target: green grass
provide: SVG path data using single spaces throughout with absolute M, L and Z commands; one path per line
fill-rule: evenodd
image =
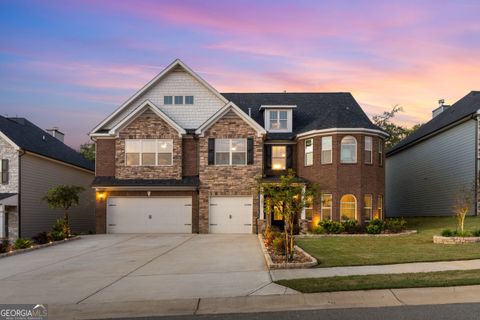
M 474 244 L 448 245 L 434 244 L 432 239 L 433 235 L 439 235 L 443 229 L 448 228 L 455 230 L 456 222 L 455 217 L 436 217 L 432 218 L 409 218 L 407 228 L 417 230 L 418 234 L 389 237 L 327 237 L 298 239 L 297 244 L 317 259 L 320 267 L 390 264 L 414 262 L 460 260 L 476 259 L 480 257 L 480 243 Z M 480 217 L 467 217 L 465 225 L 466 230 L 480 229 Z
M 361 290 L 382 289 L 407 288 L 432 287 L 458 286 L 469 285 L 476 285 L 480 284 L 480 270 L 463 270 L 459 271 L 451 271 L 420 273 L 410 273 L 382 275 L 344 276 L 321 278 L 312 278 L 276 281 L 276 283 L 304 293 L 328 292 L 339 291 Z

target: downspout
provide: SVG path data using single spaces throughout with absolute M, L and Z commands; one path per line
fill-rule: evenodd
M 18 199 L 17 216 L 18 216 L 17 220 L 18 226 L 18 238 L 21 238 L 21 190 L 21 158 L 25 153 L 24 149 L 19 151 L 18 166 Z

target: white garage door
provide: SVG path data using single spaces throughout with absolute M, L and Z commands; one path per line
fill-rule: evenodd
M 107 201 L 107 233 L 192 233 L 192 201 L 191 197 L 110 197 Z
M 210 233 L 252 233 L 252 197 L 210 197 L 210 204 L 209 219 L 210 229 Z

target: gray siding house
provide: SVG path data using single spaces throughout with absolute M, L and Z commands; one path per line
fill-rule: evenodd
M 87 190 L 81 193 L 80 205 L 70 210 L 72 232 L 86 232 L 94 230 L 94 209 L 95 203 L 94 192 L 91 188 L 91 184 L 94 178 L 94 164 L 84 158 L 77 152 L 63 143 L 63 134 L 56 129 L 44 131 L 29 121 L 23 118 L 8 118 L 0 116 L 0 210 L 0 239 L 8 239 L 12 241 L 19 237 L 32 237 L 41 232 L 49 232 L 56 219 L 63 217 L 62 210 L 49 208 L 46 202 L 42 200 L 47 190 L 60 184 L 82 186 Z
M 386 155 L 386 215 L 391 217 L 402 216 L 446 216 L 454 214 L 454 206 L 461 193 L 465 190 L 471 190 L 472 198 L 470 215 L 478 214 L 478 183 L 479 139 L 480 91 L 473 91 L 451 106 L 442 105 L 431 113 L 433 118 L 408 137 L 397 144 Z

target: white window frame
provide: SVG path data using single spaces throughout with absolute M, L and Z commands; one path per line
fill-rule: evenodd
M 306 139 L 304 143 L 304 166 L 312 166 L 314 161 L 313 156 L 314 158 L 314 142 L 313 138 L 309 138 L 311 139 Z M 311 154 L 311 162 L 309 163 L 307 163 L 307 155 L 310 154 Z M 309 142 L 312 144 L 308 147 L 307 147 L 307 142 Z M 310 150 L 310 151 L 307 152 L 307 148 L 312 148 Z
M 358 201 L 354 194 L 343 194 L 340 198 L 340 221 L 346 221 L 346 220 L 342 218 L 342 198 L 349 195 L 353 196 L 354 200 L 354 210 L 355 208 L 354 216 L 353 220 L 354 219 L 358 221 L 358 212 L 357 207 Z M 345 202 L 348 203 L 352 203 L 350 202 Z
M 142 166 L 146 166 L 153 167 L 151 166 L 166 167 L 173 166 L 173 152 L 174 146 L 173 139 L 125 139 L 125 166 L 138 167 Z M 144 140 L 148 140 L 150 141 L 155 140 L 155 165 L 143 165 L 143 156 L 142 158 L 143 150 L 143 141 L 146 141 Z M 137 165 L 128 165 L 127 162 L 127 145 L 128 141 L 140 141 L 139 164 Z M 170 164 L 165 165 L 159 164 L 158 163 L 158 155 L 161 154 L 165 154 L 171 153 Z M 159 144 L 163 141 L 170 142 L 172 147 L 171 152 L 160 152 L 159 149 Z
M 321 206 L 320 213 L 322 222 L 324 219 L 324 209 L 330 209 L 330 219 L 328 220 L 332 220 L 333 212 L 333 194 L 327 193 L 322 193 L 321 196 Z M 331 205 L 330 207 L 326 206 L 324 206 L 324 198 L 325 196 L 329 196 Z
M 274 171 L 278 171 L 285 170 L 287 169 L 287 146 L 285 145 L 272 145 L 271 160 L 272 164 L 272 168 L 270 168 Z M 285 152 L 285 156 L 283 157 L 274 157 L 274 148 L 284 148 Z M 284 162 L 284 168 L 274 168 L 273 165 L 274 159 L 282 159 Z
M 364 155 L 365 159 L 364 160 L 365 164 L 373 164 L 373 137 L 371 136 L 365 136 L 364 139 Z M 370 140 L 369 149 L 367 149 L 367 140 Z M 367 152 L 369 152 L 370 157 L 367 157 Z
M 383 140 L 381 139 L 379 139 L 378 148 L 379 165 L 379 166 L 383 166 Z
M 215 145 L 214 164 L 217 166 L 243 166 L 247 165 L 248 159 L 247 160 L 248 154 L 248 150 L 247 139 L 243 138 L 239 138 L 225 139 L 219 138 L 221 139 L 215 139 Z M 229 152 L 228 150 L 229 156 L 229 163 L 227 164 L 217 164 L 217 159 L 216 154 L 217 154 L 217 150 L 216 146 L 217 140 L 228 140 L 229 142 Z M 234 140 L 241 140 L 243 141 L 245 146 L 245 150 L 244 152 L 240 151 L 240 152 L 232 150 L 232 141 Z M 245 153 L 245 163 L 243 164 L 233 164 L 233 154 L 235 153 Z M 227 151 L 220 151 L 219 153 L 227 153 Z
M 306 206 L 304 208 L 305 216 L 304 214 L 304 219 L 308 221 L 312 221 L 313 220 L 314 208 L 314 197 L 312 196 L 308 196 L 309 199 L 305 198 Z M 311 215 L 310 219 L 307 218 L 307 210 L 311 210 Z M 309 205 L 308 207 L 307 205 L 308 203 Z
M 332 136 L 322 136 L 321 139 L 321 164 L 332 164 L 333 160 L 333 140 Z M 330 147 L 329 149 L 325 149 L 324 146 L 325 145 L 324 141 L 328 139 L 329 141 L 330 139 Z M 329 160 L 324 159 L 324 152 L 329 152 Z
M 340 143 L 340 163 L 345 164 L 354 164 L 358 162 L 358 154 L 357 156 L 358 150 L 358 142 L 356 138 L 353 136 L 349 135 L 344 137 L 343 137 Z M 355 147 L 354 152 L 354 157 L 353 161 L 348 161 L 342 160 L 343 148 L 345 146 L 353 146 Z M 353 138 L 355 142 L 354 144 L 350 144 L 344 143 L 344 140 L 348 138 Z
M 265 112 L 265 126 L 268 132 L 291 132 L 292 130 L 292 110 L 290 109 L 267 109 Z M 272 129 L 271 126 L 270 114 L 273 112 L 277 112 L 277 120 L 276 120 L 280 125 L 280 112 L 286 112 L 287 116 L 287 118 L 281 120 L 286 120 L 287 126 L 286 128 L 276 129 Z
M 365 221 L 371 221 L 373 218 L 373 195 L 371 194 L 365 194 L 364 197 L 364 213 L 367 210 L 369 210 L 368 220 L 367 218 Z M 366 197 L 370 197 L 370 207 L 368 207 L 367 208 L 365 199 Z

